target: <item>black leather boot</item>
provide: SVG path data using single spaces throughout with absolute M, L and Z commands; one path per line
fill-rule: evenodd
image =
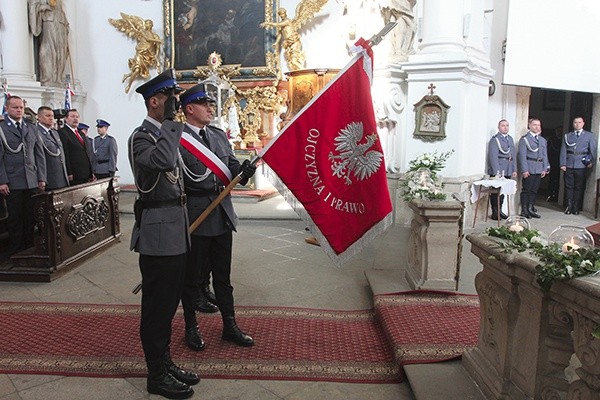
M 535 218 L 540 218 L 542 217 L 538 214 L 537 214 L 536 210 L 534 210 L 533 204 L 530 203 L 528 206 L 528 210 L 530 217 Z
M 521 203 L 521 211 L 520 216 L 527 218 L 531 218 L 529 211 L 526 204 Z
M 237 325 L 234 316 L 223 316 L 223 326 L 222 339 L 228 341 L 232 342 L 240 346 L 249 347 L 254 345 L 254 341 L 253 338 L 242 331 L 240 329 Z
M 156 394 L 171 399 L 186 399 L 192 397 L 194 393 L 193 389 L 187 384 L 176 379 L 168 372 L 163 360 L 161 360 L 154 362 L 147 362 L 148 371 L 147 382 L 147 391 L 151 394 Z
M 564 212 L 565 214 L 570 215 L 572 213 L 573 209 L 573 205 L 572 201 L 567 201 L 567 206 Z
M 499 214 L 501 219 L 507 219 L 508 217 L 509 216 L 502 212 L 502 208 L 504 201 L 504 195 L 500 196 L 500 205 Z
M 205 313 L 215 313 L 218 311 L 218 307 L 207 299 L 207 298 L 201 291 L 198 295 L 198 296 L 197 300 L 195 304 L 195 309 L 200 312 Z
M 184 370 L 178 366 L 174 364 L 171 358 L 169 349 L 164 355 L 164 362 L 168 373 L 172 375 L 175 379 L 188 385 L 195 385 L 199 383 L 200 379 L 199 375 L 193 372 Z
M 189 326 L 186 326 L 185 333 L 185 342 L 187 346 L 191 349 L 195 351 L 202 351 L 205 347 L 205 343 L 200 333 L 197 325 L 193 325 Z
M 579 210 L 579 202 L 575 201 L 573 203 L 572 214 L 575 215 L 579 215 L 580 211 Z
M 489 199 L 491 208 L 492 209 L 491 218 L 493 220 L 499 220 L 498 205 L 498 195 L 496 194 L 491 194 Z
M 215 305 L 217 304 L 216 296 L 215 295 L 211 290 L 209 285 L 207 284 L 201 288 L 201 293 L 205 296 L 208 301 Z

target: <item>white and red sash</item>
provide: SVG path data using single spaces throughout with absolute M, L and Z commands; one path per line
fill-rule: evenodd
M 218 177 L 225 186 L 229 185 L 232 179 L 232 175 L 228 167 L 208 148 L 201 142 L 193 137 L 192 135 L 184 131 L 180 141 L 184 148 L 197 158 Z

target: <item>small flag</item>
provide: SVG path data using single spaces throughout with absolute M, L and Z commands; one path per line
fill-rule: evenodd
M 70 78 L 67 74 L 66 86 L 65 95 L 65 110 L 70 110 L 71 108 L 72 102 L 72 98 L 75 94 L 75 92 L 71 89 Z
M 372 51 L 365 39 L 360 39 L 356 48 L 358 52 L 348 65 L 318 94 L 309 102 L 279 134 L 258 154 L 274 172 L 273 183 L 301 217 L 306 221 L 322 248 L 336 264 L 340 264 L 358 252 L 376 236 L 386 230 L 392 223 L 392 205 L 388 187 L 383 151 L 378 135 L 371 94 L 372 62 Z

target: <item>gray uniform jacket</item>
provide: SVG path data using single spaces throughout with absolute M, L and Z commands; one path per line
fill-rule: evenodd
M 578 169 L 587 168 L 582 162 L 583 156 L 590 154 L 592 164 L 596 163 L 597 151 L 597 143 L 592 133 L 588 131 L 582 130 L 578 138 L 575 132 L 566 133 L 561 142 L 560 162 L 560 166 L 565 166 L 568 168 Z
M 520 173 L 527 172 L 531 174 L 540 174 L 545 171 L 549 171 L 550 167 L 547 152 L 547 140 L 540 135 L 537 135 L 537 138 L 529 132 L 520 138 L 518 148 L 518 169 Z
M 490 139 L 488 146 L 487 173 L 491 176 L 495 176 L 499 171 L 501 175 L 504 170 L 504 176 L 510 176 L 517 171 L 517 162 L 515 146 L 513 139 L 511 136 L 498 133 Z
M 46 175 L 46 190 L 50 190 L 62 188 L 69 186 L 64 155 L 64 150 L 57 131 L 53 129 L 47 130 L 44 126 L 38 125 L 37 130 L 42 142 L 45 156 L 47 174 Z
M 10 119 L 6 118 L 6 120 L 0 122 L 0 128 L 3 132 L 4 139 L 0 140 L 0 184 L 8 184 L 10 189 L 14 190 L 33 189 L 38 187 L 38 182 L 46 182 L 46 164 L 41 140 L 36 131 L 35 125 L 29 124 L 23 120 L 22 124 L 22 133 L 20 133 Z M 21 143 L 23 145 L 19 152 L 13 152 L 20 148 Z M 6 145 L 11 148 L 9 150 Z
M 116 139 L 110 135 L 105 135 L 104 139 L 99 136 L 94 137 L 92 141 L 92 148 L 94 153 L 93 162 L 93 169 L 95 174 L 106 174 L 110 173 L 114 174 L 117 170 L 116 163 L 117 165 L 117 159 L 118 149 Z
M 183 124 L 171 121 L 165 121 L 160 128 L 147 118 L 140 127 L 135 130 L 128 142 L 130 163 L 138 189 L 139 199 L 157 202 L 181 199 L 184 193 L 182 175 L 178 160 L 178 150 Z M 186 253 L 190 247 L 190 237 L 188 231 L 188 219 L 185 204 L 181 204 L 158 208 L 144 208 L 141 214 L 141 222 L 135 225 L 132 232 L 131 249 L 145 255 L 156 256 L 172 256 Z
M 214 173 L 210 173 L 204 180 L 197 182 L 192 177 L 204 175 L 208 168 L 196 157 L 189 152 L 181 145 L 180 152 L 184 163 L 189 172 L 184 173 L 185 188 L 188 195 L 188 209 L 190 220 L 194 221 L 210 204 L 218 195 L 220 190 L 224 185 Z M 203 236 L 216 236 L 235 229 L 238 222 L 238 218 L 234 210 L 230 194 L 228 195 L 207 217 L 192 234 Z M 210 150 L 228 167 L 234 178 L 239 172 L 240 164 L 234 154 L 224 131 L 212 126 L 205 127 Z M 195 139 L 200 140 L 199 136 L 186 124 L 184 130 L 192 135 Z

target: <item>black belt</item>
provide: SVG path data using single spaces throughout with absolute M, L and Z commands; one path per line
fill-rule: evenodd
M 107 163 L 110 161 L 107 159 L 105 160 L 97 160 L 98 165 L 99 164 Z
M 218 185 L 217 190 L 200 189 L 196 189 L 186 188 L 185 191 L 186 195 L 187 195 L 191 197 L 204 197 L 218 195 L 226 188 L 223 186 L 219 186 Z
M 510 156 L 506 157 L 508 156 L 498 156 L 498 159 L 509 159 L 510 161 L 511 157 Z
M 543 159 L 541 158 L 525 157 L 528 159 L 526 160 L 532 161 L 543 162 Z
M 581 155 L 588 154 L 588 152 L 587 151 L 583 152 L 579 152 L 571 151 L 567 150 L 567 154 Z
M 172 199 L 158 200 L 138 200 L 143 208 L 147 209 L 156 208 L 166 208 L 176 206 L 186 206 L 186 195 L 184 194 L 177 198 Z

